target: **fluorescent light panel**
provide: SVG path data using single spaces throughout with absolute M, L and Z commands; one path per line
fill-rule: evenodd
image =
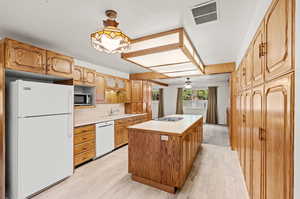
M 175 50 L 166 51 L 155 53 L 145 55 L 136 57 L 126 58 L 129 60 L 140 65 L 145 66 L 143 67 L 148 67 L 162 65 L 166 65 L 179 63 L 191 61 L 185 56 L 181 49 L 173 49 Z
M 180 71 L 192 70 L 196 70 L 198 69 L 196 65 L 190 62 L 188 63 L 187 63 L 171 65 L 157 67 L 153 67 L 150 69 L 156 72 L 163 73 L 164 73 Z

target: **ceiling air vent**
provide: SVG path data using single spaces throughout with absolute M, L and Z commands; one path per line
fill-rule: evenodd
M 196 25 L 197 25 L 209 22 L 215 21 L 218 19 L 217 6 L 217 2 L 214 0 L 199 4 L 193 7 L 191 11 L 192 11 L 193 17 L 195 21 Z

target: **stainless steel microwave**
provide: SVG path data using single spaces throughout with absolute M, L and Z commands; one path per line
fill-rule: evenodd
M 92 94 L 86 93 L 75 93 L 74 96 L 74 103 L 75 105 L 86 106 L 92 105 Z

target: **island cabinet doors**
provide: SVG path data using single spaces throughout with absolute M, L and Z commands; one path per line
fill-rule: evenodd
M 272 4 L 267 13 L 265 20 L 265 31 L 266 41 L 264 44 L 264 50 L 266 58 L 266 68 L 265 72 L 266 80 L 270 80 L 286 73 L 292 71 L 293 67 L 292 55 L 293 29 L 293 16 L 294 0 L 273 0 Z
M 251 101 L 252 109 L 252 164 L 252 185 L 251 194 L 253 199 L 262 199 L 263 189 L 262 190 L 263 184 L 263 158 L 264 152 L 263 154 L 264 148 L 264 127 L 263 106 L 264 86 L 259 86 L 254 88 L 253 87 L 252 96 L 252 103 Z
M 293 112 L 293 89 L 292 87 L 294 79 L 293 74 L 290 74 L 266 84 L 265 89 L 265 148 L 265 185 L 264 183 L 265 191 L 265 199 L 291 199 L 292 195 L 293 165 Z

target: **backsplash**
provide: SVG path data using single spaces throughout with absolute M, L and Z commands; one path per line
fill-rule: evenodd
M 124 104 L 98 104 L 97 103 L 96 108 L 88 109 L 82 109 L 74 110 L 74 117 L 75 123 L 85 121 L 93 121 L 97 118 L 98 118 L 110 115 L 112 109 L 114 115 L 123 114 L 125 114 L 125 108 Z

